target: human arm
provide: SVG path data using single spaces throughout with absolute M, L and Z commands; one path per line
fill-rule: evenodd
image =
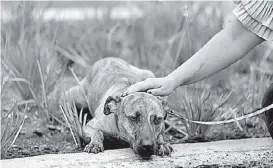
M 167 76 L 162 78 L 151 78 L 133 85 L 127 90 L 126 94 L 139 91 L 147 91 L 154 95 L 161 96 L 165 96 L 170 94 L 173 90 L 179 86 L 184 85 L 191 84 L 201 80 L 216 73 L 225 68 L 229 66 L 241 58 L 245 55 L 252 49 L 264 41 L 264 40 L 253 33 L 244 28 L 240 21 L 234 16 L 229 24 L 222 30 L 218 33 L 209 41 L 197 52 L 188 60 Z

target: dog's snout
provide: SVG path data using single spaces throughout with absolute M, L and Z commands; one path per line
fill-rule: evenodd
M 140 156 L 142 156 L 144 158 L 149 158 L 150 156 L 154 154 L 154 144 L 152 140 L 148 139 L 141 139 L 140 141 L 139 152 Z
M 153 143 L 152 140 L 146 139 L 142 139 L 140 142 L 141 149 L 142 148 L 148 150 L 149 150 L 153 147 Z

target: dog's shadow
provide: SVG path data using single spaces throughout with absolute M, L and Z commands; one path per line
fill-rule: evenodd
M 130 147 L 128 142 L 123 141 L 123 140 L 111 137 L 105 137 L 104 140 L 103 144 L 106 151 L 107 150 L 112 149 L 116 149 L 129 148 Z

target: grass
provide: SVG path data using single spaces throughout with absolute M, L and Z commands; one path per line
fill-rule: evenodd
M 199 49 L 216 33 L 224 26 L 228 10 L 226 2 L 196 2 L 134 2 L 130 4 L 139 6 L 144 12 L 146 17 L 136 20 L 112 20 L 108 17 L 104 20 L 90 20 L 73 22 L 65 21 L 42 21 L 42 19 L 35 20 L 31 17 L 31 13 L 38 3 L 22 3 L 19 8 L 14 4 L 15 20 L 2 24 L 1 37 L 1 64 L 3 73 L 1 83 L 2 103 L 11 103 L 15 98 L 18 103 L 30 102 L 39 106 L 49 122 L 53 119 L 66 121 L 66 125 L 75 138 L 75 144 L 79 143 L 77 136 L 81 134 L 80 121 L 81 116 L 77 116 L 75 112 L 75 104 L 68 108 L 66 103 L 56 97 L 55 103 L 62 102 L 62 107 L 60 112 L 52 110 L 49 98 L 54 89 L 58 89 L 58 82 L 71 74 L 69 67 L 73 67 L 76 76 L 80 79 L 87 73 L 85 68 L 102 58 L 113 56 L 119 57 L 138 67 L 152 70 L 158 77 L 166 75 L 186 60 Z M 265 51 L 265 46 L 271 44 L 264 44 L 252 51 L 246 57 L 230 67 L 202 82 L 183 88 L 177 89 L 170 99 L 172 107 L 190 119 L 206 121 L 216 120 L 222 117 L 228 109 L 236 108 L 236 116 L 259 107 L 262 95 L 272 81 L 272 47 Z M 173 124 L 178 125 L 179 129 L 188 134 L 188 138 L 196 136 L 207 137 L 214 127 L 185 123 L 176 124 L 180 121 L 172 120 Z M 252 120 L 236 123 L 239 129 L 247 131 L 247 122 L 256 123 Z M 230 92 L 233 98 L 227 99 Z M 76 64 L 70 64 L 72 59 Z M 8 94 L 13 91 L 14 95 Z
M 6 113 L 1 113 L 1 153 L 5 153 L 15 142 L 21 130 L 23 125 L 26 118 L 25 113 L 26 113 L 27 105 L 27 103 L 25 107 L 23 113 L 19 112 L 18 107 L 16 102 L 15 102 L 12 108 Z
M 87 114 L 83 114 L 83 110 L 82 108 L 78 114 L 74 100 L 72 103 L 68 103 L 66 100 L 62 100 L 60 107 L 60 109 L 65 119 L 66 123 L 66 125 L 69 129 L 71 133 L 76 146 L 81 148 L 84 146 L 81 146 L 81 138 L 83 138 L 83 133 L 82 126 L 86 124 L 87 118 Z
M 206 89 L 202 89 L 204 90 L 200 93 L 195 91 L 193 96 L 192 97 L 188 96 L 188 91 L 186 86 L 183 90 L 183 92 L 184 96 L 180 99 L 180 105 L 181 111 L 183 111 L 186 118 L 196 121 L 217 121 L 222 118 L 225 114 L 225 110 L 223 109 L 227 109 L 227 103 L 226 103 L 231 94 L 231 93 L 225 96 L 224 95 L 218 96 L 214 95 L 214 98 L 212 92 Z M 183 122 L 189 137 L 190 138 L 196 137 L 204 139 L 204 140 L 208 138 L 207 134 L 210 132 L 213 127 L 214 126 L 205 125 L 201 125 L 184 121 Z
M 66 97 L 68 96 L 66 94 L 61 100 L 60 109 L 65 119 L 67 127 L 68 127 L 71 133 L 76 146 L 77 147 L 83 148 L 82 143 L 83 145 L 82 140 L 84 140 L 83 131 L 83 126 L 86 125 L 87 121 L 87 114 L 85 113 L 83 113 L 83 107 L 79 112 L 77 109 L 74 100 L 70 101 L 72 100 Z M 80 82 L 77 76 L 72 68 L 70 68 L 70 70 L 78 85 L 80 86 Z M 88 104 L 89 110 L 90 112 L 90 106 L 86 95 L 83 88 L 81 88 L 81 92 L 82 91 L 86 101 Z
M 30 13 L 26 13 L 32 10 L 29 8 L 22 11 L 16 20 L 11 24 L 7 25 L 3 25 L 2 38 L 4 35 L 5 43 L 5 54 L 1 62 L 4 69 L 7 73 L 9 85 L 17 89 L 18 93 L 22 100 L 34 100 L 37 105 L 47 110 L 47 96 L 54 86 L 55 82 L 59 75 L 56 71 L 57 71 L 56 66 L 54 67 L 51 56 L 52 52 L 52 44 L 48 41 L 42 41 L 40 29 L 41 29 L 39 21 L 35 22 L 29 17 Z M 49 114 L 47 114 L 47 118 L 49 119 Z M 11 33 L 15 32 L 19 34 Z

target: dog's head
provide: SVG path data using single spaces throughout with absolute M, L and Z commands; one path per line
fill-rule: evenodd
M 166 101 L 147 93 L 141 92 L 137 92 L 128 95 L 124 97 L 120 96 L 112 96 L 108 97 L 105 103 L 104 110 L 104 114 L 107 115 L 114 113 L 116 117 L 117 125 L 119 132 L 121 138 L 127 141 L 130 145 L 134 152 L 139 154 L 143 157 L 148 157 L 155 153 L 156 147 L 156 139 L 163 130 L 164 132 L 164 121 L 166 118 L 167 113 L 166 110 L 168 109 Z

